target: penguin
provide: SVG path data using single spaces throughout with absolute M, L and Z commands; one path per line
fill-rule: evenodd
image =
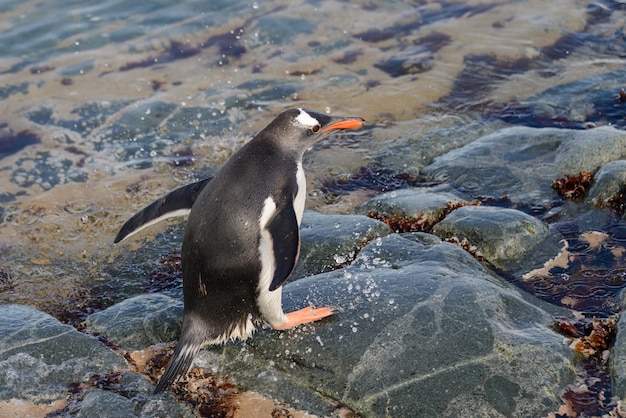
M 300 252 L 300 226 L 305 205 L 306 183 L 302 162 L 304 151 L 336 131 L 359 128 L 364 124 L 364 119 L 357 117 L 334 117 L 300 108 L 283 111 L 265 128 L 233 155 L 215 176 L 174 190 L 137 213 L 123 225 L 113 242 L 117 243 L 146 227 L 171 216 L 188 215 L 181 252 L 184 308 L 181 334 L 170 360 L 154 391 L 159 394 L 188 372 L 196 355 L 203 346 L 248 338 L 262 322 L 277 330 L 283 330 L 331 316 L 335 310 L 330 307 L 308 307 L 285 314 L 282 308 L 282 285 L 295 267 Z

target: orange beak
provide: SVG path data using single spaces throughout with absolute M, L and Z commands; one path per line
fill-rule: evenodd
M 345 119 L 334 123 L 324 128 L 321 132 L 327 132 L 331 130 L 338 130 L 336 129 L 342 130 L 359 128 L 363 125 L 365 121 L 360 118 L 351 118 Z

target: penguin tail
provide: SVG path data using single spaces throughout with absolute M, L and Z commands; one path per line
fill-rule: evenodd
M 204 342 L 204 338 L 196 333 L 190 332 L 190 329 L 184 327 L 180 339 L 175 348 L 173 355 L 168 364 L 163 374 L 157 384 L 153 394 L 157 394 L 166 390 L 180 377 L 188 372 L 191 367 L 193 361 L 202 346 Z

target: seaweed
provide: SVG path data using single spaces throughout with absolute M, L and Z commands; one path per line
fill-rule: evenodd
M 590 172 L 580 172 L 578 175 L 574 176 L 566 174 L 564 178 L 560 178 L 553 181 L 552 188 L 561 196 L 570 200 L 575 200 L 584 196 L 585 196 L 593 180 L 594 175 Z

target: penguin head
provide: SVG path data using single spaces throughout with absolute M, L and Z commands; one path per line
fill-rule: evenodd
M 285 111 L 278 115 L 271 124 L 265 128 L 263 132 L 279 142 L 281 146 L 286 147 L 302 154 L 307 149 L 336 131 L 358 128 L 363 125 L 364 119 L 357 117 L 339 117 L 331 116 L 300 108 Z

